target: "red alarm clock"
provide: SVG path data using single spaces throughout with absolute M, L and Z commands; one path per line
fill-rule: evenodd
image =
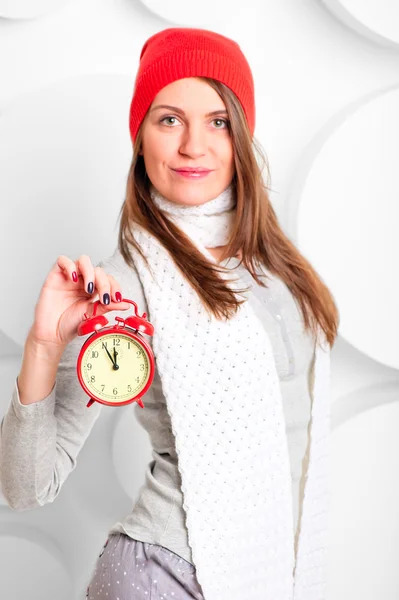
M 142 408 L 145 408 L 141 398 L 147 391 L 152 384 L 155 368 L 155 361 L 151 347 L 142 334 L 153 335 L 154 331 L 153 325 L 147 320 L 145 312 L 140 316 L 135 302 L 124 297 L 122 301 L 131 303 L 135 308 L 135 315 L 125 319 L 115 316 L 116 324 L 107 326 L 108 321 L 104 314 L 96 316 L 97 306 L 101 303 L 98 299 L 93 305 L 93 313 L 90 318 L 84 313 L 84 319 L 78 327 L 78 335 L 82 336 L 94 332 L 84 343 L 80 351 L 77 362 L 77 372 L 80 383 L 83 389 L 90 397 L 87 407 L 91 406 L 95 401 L 110 406 L 122 406 L 136 401 Z

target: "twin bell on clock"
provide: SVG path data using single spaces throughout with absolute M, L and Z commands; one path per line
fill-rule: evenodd
M 153 325 L 147 320 L 145 311 L 140 317 L 138 313 L 137 303 L 124 297 L 122 301 L 130 303 L 135 307 L 135 314 L 124 319 L 118 316 L 115 317 L 116 324 L 107 326 L 108 321 L 105 315 L 96 315 L 97 307 L 100 303 L 98 299 L 93 305 L 93 313 L 90 318 L 85 312 L 84 319 L 78 327 L 77 332 L 81 336 L 93 333 L 85 341 L 80 351 L 77 362 L 77 372 L 80 384 L 90 399 L 87 405 L 88 408 L 95 402 L 110 406 L 121 406 L 134 402 L 144 409 L 142 398 L 152 384 L 155 370 L 155 361 L 151 347 L 142 334 L 152 336 L 154 332 Z

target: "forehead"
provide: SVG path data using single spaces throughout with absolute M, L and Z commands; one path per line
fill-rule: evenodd
M 224 102 L 215 89 L 212 88 L 207 82 L 195 77 L 190 77 L 177 80 L 162 88 L 155 97 L 151 105 L 152 108 L 160 104 L 167 104 L 180 107 L 183 111 L 207 112 L 213 110 L 222 109 L 226 108 Z

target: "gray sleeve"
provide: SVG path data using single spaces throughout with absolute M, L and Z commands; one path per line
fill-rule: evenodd
M 54 501 L 68 476 L 77 465 L 77 457 L 102 410 L 102 405 L 95 402 L 87 409 L 89 398 L 80 385 L 76 370 L 77 358 L 81 347 L 88 336 L 77 336 L 65 349 L 58 366 L 55 385 L 49 395 L 41 401 L 26 405 L 20 403 L 17 377 L 8 409 L 0 424 L 0 477 L 2 492 L 9 507 L 17 511 L 32 509 Z M 105 260 L 98 263 L 109 274 L 113 275 L 121 287 L 122 295 L 137 302 L 141 313 L 146 309 L 142 307 L 142 291 L 140 282 L 134 270 L 120 270 L 109 261 Z M 128 311 L 112 311 L 106 314 L 110 324 L 114 323 L 115 316 L 125 317 L 133 312 Z

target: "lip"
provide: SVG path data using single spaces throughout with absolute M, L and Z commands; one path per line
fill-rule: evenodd
M 203 168 L 198 169 L 194 168 L 184 168 L 180 169 L 171 169 L 175 172 L 179 175 L 180 175 L 187 178 L 195 179 L 199 179 L 204 177 L 208 175 L 208 174 L 213 171 L 206 169 L 201 169 Z

